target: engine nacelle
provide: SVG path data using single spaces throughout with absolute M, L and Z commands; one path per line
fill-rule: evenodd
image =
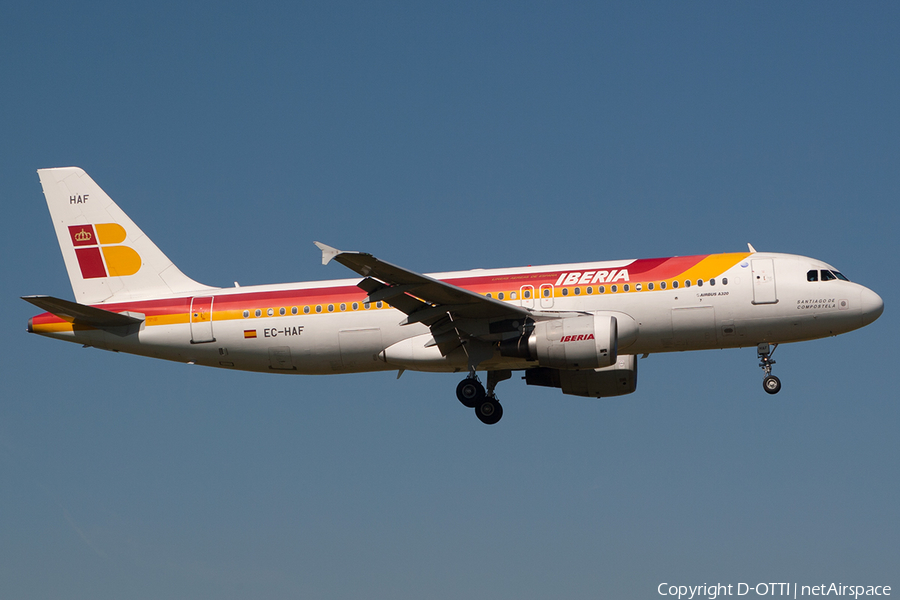
M 585 369 L 590 370 L 605 367 L 615 363 L 617 356 L 617 318 L 610 315 L 587 315 L 583 316 L 537 322 L 531 332 L 519 338 L 501 342 L 500 351 L 502 356 L 523 358 L 537 361 L 541 366 L 558 369 L 575 370 Z
M 527 370 L 525 378 L 527 385 L 534 385 L 561 388 L 563 394 L 591 397 L 608 397 L 632 393 L 636 390 L 637 380 L 637 357 L 633 355 L 623 355 L 618 357 L 616 364 L 606 367 L 593 370 L 564 370 L 541 367 Z

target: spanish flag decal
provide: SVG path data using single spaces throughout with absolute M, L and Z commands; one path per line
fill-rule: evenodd
M 255 330 L 244 330 L 244 338 L 246 339 L 250 339 L 257 338 L 257 331 Z

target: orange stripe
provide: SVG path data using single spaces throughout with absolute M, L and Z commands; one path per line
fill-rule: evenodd
M 720 275 L 750 255 L 750 253 L 746 252 L 744 253 L 734 253 L 710 255 L 703 260 L 694 267 L 681 274 L 678 279 L 702 279 L 706 280 Z

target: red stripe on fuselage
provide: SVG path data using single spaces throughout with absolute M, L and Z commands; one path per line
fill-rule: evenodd
M 650 281 L 674 278 L 710 255 L 697 255 L 681 257 L 642 259 L 612 263 L 619 266 L 587 267 L 573 265 L 569 268 L 531 273 L 514 273 L 446 278 L 441 281 L 479 293 L 507 290 L 514 291 L 525 285 L 555 284 L 561 274 L 578 271 L 628 269 L 630 281 Z M 251 310 L 259 308 L 300 306 L 346 302 L 362 302 L 367 294 L 354 285 L 329 286 L 327 281 L 322 287 L 236 293 L 221 293 L 226 290 L 211 290 L 196 297 L 214 296 L 213 313 L 228 310 Z M 169 315 L 188 314 L 192 297 L 188 297 L 91 305 L 112 312 L 130 311 L 144 314 L 148 317 Z M 50 313 L 44 313 L 33 318 L 35 324 L 64 322 L 64 320 Z
M 693 267 L 710 255 L 699 255 L 695 256 L 676 257 L 656 259 L 639 259 L 627 267 L 631 281 L 649 281 L 669 279 L 674 278 Z

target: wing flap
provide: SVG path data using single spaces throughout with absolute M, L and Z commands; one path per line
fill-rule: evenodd
M 531 315 L 528 309 L 503 302 L 403 268 L 381 260 L 368 253 L 341 251 L 321 243 L 314 242 L 323 252 L 323 264 L 335 260 L 365 278 L 358 286 L 369 294 L 369 301 L 382 300 L 410 316 L 404 323 L 420 322 L 430 326 L 450 314 L 457 318 L 474 319 L 523 318 Z

